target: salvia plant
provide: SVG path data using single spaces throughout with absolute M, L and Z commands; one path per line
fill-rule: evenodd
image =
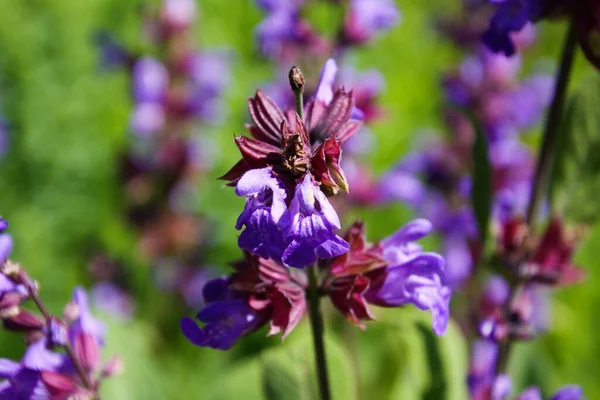
M 264 334 L 285 340 L 260 355 L 265 396 L 270 400 L 297 396 L 330 400 L 334 393 L 330 343 L 329 331 L 343 330 L 345 340 L 386 326 L 383 308 L 404 308 L 427 319 L 427 325 L 416 324 L 424 337 L 432 388 L 425 398 L 447 398 L 434 372 L 442 368 L 434 353 L 437 337 L 457 335 L 465 342 L 465 370 L 458 379 L 465 397 L 475 400 L 584 400 L 584 389 L 561 378 L 548 389 L 539 379 L 524 379 L 509 366 L 519 343 L 536 340 L 550 329 L 550 298 L 565 286 L 585 284 L 587 266 L 575 263 L 575 255 L 597 213 L 586 206 L 597 198 L 582 198 L 578 186 L 589 185 L 588 193 L 600 188 L 596 179 L 581 172 L 598 170 L 598 155 L 579 137 L 600 126 L 589 106 L 583 115 L 578 108 L 589 99 L 580 93 L 568 106 L 568 90 L 577 51 L 582 51 L 591 66 L 600 70 L 600 2 L 592 0 L 463 0 L 456 15 L 435 20 L 435 33 L 460 53 L 461 61 L 444 69 L 440 78 L 439 132 L 417 131 L 410 150 L 377 176 L 365 160 L 376 144 L 371 130 L 391 112 L 378 102 L 386 81 L 377 69 L 356 70 L 355 54 L 374 44 L 401 21 L 400 12 L 394 0 L 255 0 L 261 19 L 254 31 L 255 57 L 274 67 L 276 77 L 248 98 L 245 133 L 233 136 L 237 159 L 220 172 L 221 192 L 240 205 L 226 228 L 237 242 L 225 275 L 217 277 L 205 267 L 215 221 L 197 211 L 197 188 L 200 177 L 212 176 L 217 166 L 219 126 L 229 118 L 222 98 L 231 84 L 229 52 L 198 49 L 193 28 L 200 12 L 194 0 L 164 0 L 142 8 L 144 51 L 128 49 L 106 31 L 96 36 L 102 69 L 121 68 L 128 73 L 132 110 L 128 120 L 126 144 L 117 171 L 127 221 L 137 237 L 134 252 L 152 267 L 153 284 L 178 294 L 197 314 L 183 317 L 183 310 L 168 310 L 181 321 L 170 325 L 185 345 L 205 358 L 215 354 L 191 346 L 225 351 L 242 348 L 231 358 L 243 365 L 248 352 L 245 344 Z M 128 284 L 127 261 L 114 259 L 107 250 L 97 251 L 88 266 L 92 281 L 91 302 L 84 287 L 76 287 L 61 314 L 53 314 L 43 301 L 39 283 L 11 256 L 13 240 L 0 216 L 0 318 L 4 330 L 20 336 L 25 346 L 21 359 L 0 358 L 0 400 L 99 400 L 106 380 L 121 373 L 125 364 L 118 355 L 108 359 L 103 353 L 107 334 L 104 324 L 93 315 L 89 303 L 126 319 L 133 317 L 135 292 Z M 302 333 L 303 318 L 312 338 L 309 372 L 315 376 L 291 379 L 264 360 Z M 556 74 L 524 65 L 536 48 L 539 22 L 567 25 Z M 373 236 L 374 224 L 355 218 L 356 209 L 404 206 L 412 217 L 380 236 Z M 354 343 L 346 343 L 357 378 L 362 366 Z M 6 150 L 6 126 L 0 119 L 0 158 Z M 312 13 L 327 7 L 326 28 Z M 532 150 L 536 131 L 541 132 L 539 151 Z M 587 92 L 600 104 L 597 85 Z M 342 382 L 361 393 L 360 382 Z

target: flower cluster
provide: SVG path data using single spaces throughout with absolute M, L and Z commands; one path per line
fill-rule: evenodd
M 105 363 L 101 363 L 101 351 L 105 338 L 105 329 L 102 323 L 93 316 L 88 306 L 87 296 L 83 288 L 76 288 L 73 294 L 72 301 L 65 307 L 62 318 L 51 315 L 40 300 L 38 293 L 38 286 L 18 264 L 8 259 L 12 246 L 12 239 L 7 233 L 3 233 L 7 223 L 0 219 L 0 317 L 4 329 L 21 333 L 28 347 L 20 362 L 1 358 L 0 385 L 0 397 L 8 399 L 93 399 L 97 398 L 99 386 L 103 380 L 120 372 L 123 364 L 117 356 Z M 22 304 L 31 300 L 41 312 L 41 316 L 23 308 Z
M 334 233 L 340 228 L 340 220 L 327 198 L 341 191 L 348 191 L 348 185 L 340 165 L 343 143 L 358 130 L 361 122 L 352 118 L 354 103 L 352 93 L 342 88 L 333 93 L 328 71 L 335 63 L 330 59 L 325 68 L 314 98 L 305 106 L 306 120 L 293 112 L 282 112 L 274 102 L 260 91 L 248 102 L 253 124 L 247 127 L 251 137 L 243 136 L 234 138 L 243 158 L 222 177 L 235 187 L 237 195 L 246 197 L 246 207 L 238 219 L 236 229 L 245 228 L 239 239 L 239 246 L 264 258 L 270 258 L 289 266 L 301 268 L 314 264 L 317 258 L 331 258 L 348 251 L 348 244 Z
M 582 48 L 587 57 L 596 67 L 600 69 L 600 52 L 596 38 L 600 31 L 600 6 L 597 1 L 587 0 L 574 2 L 563 0 L 507 0 L 499 3 L 498 8 L 490 20 L 489 26 L 482 36 L 484 42 L 492 51 L 510 56 L 516 53 L 516 45 L 513 35 L 528 25 L 545 19 L 561 17 L 571 18 L 576 26 L 575 32 Z
M 364 329 L 364 321 L 376 319 L 368 305 L 382 307 L 398 307 L 411 304 L 423 310 L 431 311 L 433 316 L 433 329 L 437 335 L 445 334 L 449 318 L 450 287 L 443 285 L 444 261 L 437 253 L 423 252 L 415 241 L 427 235 L 431 230 L 431 224 L 425 220 L 415 220 L 392 235 L 376 244 L 371 244 L 366 241 L 363 223 L 356 223 L 350 227 L 344 238 L 350 243 L 350 250 L 344 254 L 326 261 L 320 267 L 321 279 L 318 285 L 319 292 L 330 299 L 335 308 L 351 322 Z M 206 306 L 197 314 L 196 319 L 204 325 L 200 328 L 192 318 L 184 318 L 181 322 L 182 331 L 191 343 L 199 346 L 225 350 L 233 346 L 238 338 L 256 331 L 268 323 L 270 336 L 281 332 L 283 339 L 291 332 L 306 312 L 306 300 L 307 278 L 302 270 L 286 268 L 278 262 L 247 253 L 242 261 L 233 264 L 234 271 L 231 275 L 208 282 L 202 290 Z
M 206 272 L 196 267 L 203 262 L 203 247 L 207 242 L 205 233 L 210 229 L 210 222 L 198 216 L 195 204 L 197 197 L 196 184 L 203 172 L 211 168 L 217 154 L 215 145 L 207 135 L 198 134 L 194 125 L 202 123 L 205 129 L 221 119 L 223 93 L 229 81 L 228 55 L 223 51 L 200 50 L 194 47 L 192 29 L 198 12 L 195 1 L 187 0 L 164 0 L 158 10 L 146 13 L 145 32 L 159 56 L 134 54 L 121 47 L 111 37 L 103 36 L 101 42 L 105 65 L 120 64 L 130 69 L 134 107 L 130 120 L 130 127 L 134 134 L 128 149 L 122 160 L 121 172 L 126 194 L 128 219 L 140 233 L 139 247 L 142 253 L 152 264 L 156 271 L 157 283 L 162 289 L 178 292 L 186 299 L 187 284 L 193 279 L 205 278 Z M 114 294 L 120 291 L 119 297 L 129 310 L 132 306 L 121 288 L 128 285 L 121 277 L 123 268 L 118 261 L 100 252 L 89 262 L 93 277 L 100 281 L 101 289 L 93 291 L 100 297 L 108 291 Z
M 433 313 L 433 329 L 438 334 L 444 334 L 448 323 L 451 291 L 444 283 L 444 260 L 438 254 L 425 252 L 414 242 L 430 233 L 432 226 L 427 220 L 415 220 L 391 236 L 375 244 L 367 243 L 362 223 L 353 224 L 343 239 L 335 233 L 342 226 L 335 210 L 328 199 L 349 188 L 340 164 L 343 144 L 360 126 L 360 122 L 352 116 L 356 114 L 353 93 L 341 88 L 334 91 L 335 62 L 329 59 L 322 72 L 320 82 L 312 99 L 302 107 L 303 74 L 295 66 L 290 72 L 290 83 L 298 102 L 297 112 L 280 110 L 271 99 L 259 91 L 248 102 L 252 124 L 246 125 L 250 135 L 234 138 L 243 158 L 222 177 L 237 194 L 246 198 L 246 205 L 235 226 L 242 230 L 237 244 L 247 252 L 244 260 L 234 264 L 235 271 L 230 276 L 210 281 L 204 286 L 203 295 L 206 306 L 196 315 L 201 327 L 191 318 L 182 319 L 181 326 L 184 335 L 195 345 L 223 349 L 231 348 L 237 339 L 269 324 L 269 334 L 282 333 L 283 338 L 297 325 L 307 308 L 309 287 L 305 268 L 313 268 L 318 274 L 315 290 L 318 295 L 329 297 L 332 303 L 347 319 L 361 327 L 374 317 L 368 306 L 397 307 L 410 304 Z

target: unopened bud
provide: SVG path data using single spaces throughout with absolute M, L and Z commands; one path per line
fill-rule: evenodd
M 301 71 L 297 66 L 294 66 L 290 69 L 289 74 L 289 79 L 290 85 L 292 89 L 295 93 L 298 92 L 302 92 L 304 89 L 305 82 L 304 77 Z
M 3 324 L 5 329 L 13 331 L 22 332 L 26 332 L 42 330 L 44 326 L 44 322 L 41 318 L 36 315 L 24 310 L 20 310 L 18 314 L 9 318 L 3 320 Z

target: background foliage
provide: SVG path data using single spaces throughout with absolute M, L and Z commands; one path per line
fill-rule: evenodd
M 106 383 L 105 399 L 228 398 L 283 398 L 282 393 L 293 393 L 299 399 L 313 398 L 306 326 L 302 325 L 280 346 L 278 339 L 263 339 L 261 333 L 245 339 L 230 353 L 194 348 L 178 332 L 178 319 L 192 311 L 182 306 L 173 307 L 167 295 L 152 288 L 144 261 L 135 252 L 135 235 L 122 218 L 123 200 L 118 181 L 117 161 L 128 143 L 127 123 L 131 106 L 128 76 L 123 72 L 101 73 L 93 35 L 100 29 L 107 29 L 133 48 L 147 47 L 141 38 L 140 1 L 108 0 L 0 0 L 0 95 L 2 111 L 10 127 L 10 151 L 0 163 L 0 212 L 10 222 L 16 245 L 13 257 L 23 263 L 42 284 L 42 295 L 55 312 L 69 297 L 73 286 L 87 280 L 86 263 L 95 246 L 107 247 L 111 254 L 126 259 L 137 284 L 138 316 L 130 323 L 104 318 L 110 326 L 107 354 L 118 352 L 126 361 L 125 374 Z M 407 309 L 380 313 L 381 324 L 369 326 L 365 333 L 340 321 L 332 313 L 328 323 L 328 346 L 335 398 L 466 399 L 464 380 L 468 360 L 466 343 L 455 325 L 441 340 L 431 335 L 426 318 Z M 389 85 L 381 101 L 389 111 L 388 117 L 374 129 L 378 144 L 369 159 L 380 174 L 419 140 L 422 128 L 441 128 L 439 75 L 459 61 L 461 55 L 432 29 L 434 17 L 450 12 L 458 5 L 439 0 L 424 2 L 399 1 L 404 22 L 373 47 L 365 48 L 352 56 L 356 65 L 380 68 Z M 199 44 L 233 49 L 233 79 L 227 95 L 229 113 L 221 126 L 202 128 L 221 143 L 217 167 L 201 184 L 200 210 L 216 222 L 213 234 L 215 249 L 207 256 L 211 264 L 224 266 L 238 253 L 233 225 L 243 202 L 213 180 L 238 158 L 230 134 L 240 133 L 246 116 L 245 98 L 275 75 L 270 65 L 257 56 L 252 31 L 262 16 L 251 0 L 198 0 L 202 13 L 195 33 Z M 536 383 L 547 393 L 566 383 L 580 383 L 589 398 L 600 398 L 600 341 L 596 338 L 600 327 L 600 258 L 596 255 L 600 236 L 600 225 L 595 226 L 580 250 L 576 261 L 590 273 L 587 283 L 563 290 L 553 299 L 551 332 L 531 344 L 519 344 L 510 368 L 518 386 Z M 377 210 L 358 210 L 355 214 L 366 220 L 372 238 L 379 238 L 393 231 L 411 215 L 401 204 Z M 560 25 L 541 27 L 541 42 L 525 65 L 525 72 L 537 68 L 553 69 L 554 64 L 539 61 L 558 54 L 557 41 L 565 27 Z M 18 357 L 23 347 L 14 336 L 0 331 L 0 347 L 5 355 Z M 593 73 L 580 57 L 573 89 L 586 86 Z M 315 12 L 315 18 L 324 28 L 335 17 L 325 6 Z M 598 208 L 597 198 L 584 198 L 587 214 Z M 532 133 L 529 140 L 535 146 L 538 134 Z

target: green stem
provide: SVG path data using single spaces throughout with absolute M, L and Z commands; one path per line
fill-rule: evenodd
M 560 66 L 552 102 L 547 115 L 541 148 L 531 192 L 531 196 L 526 216 L 526 222 L 530 228 L 534 227 L 538 216 L 540 207 L 545 197 L 549 179 L 556 155 L 559 135 L 569 80 L 572 71 L 573 63 L 577 46 L 577 24 L 574 16 L 570 22 L 567 35 L 563 47 Z
M 324 342 L 324 327 L 322 315 L 320 307 L 320 298 L 318 286 L 317 269 L 317 265 L 308 268 L 309 285 L 307 295 L 309 314 L 314 346 L 314 351 L 319 390 L 321 400 L 331 400 Z

